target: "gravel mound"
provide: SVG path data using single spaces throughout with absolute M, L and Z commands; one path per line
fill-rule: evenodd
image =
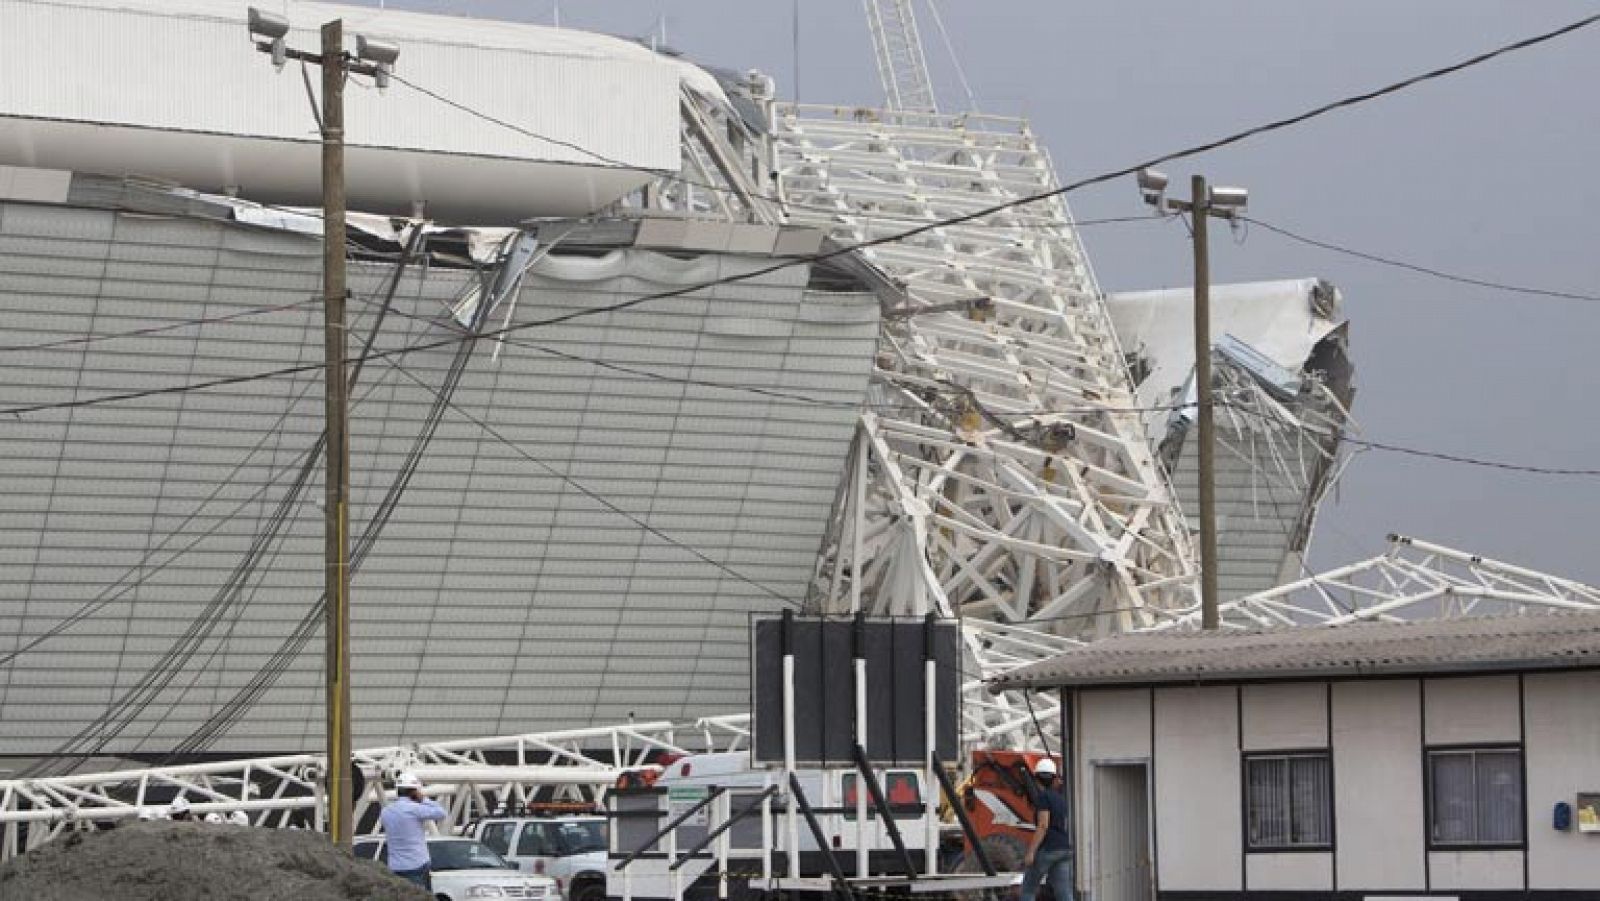
M 429 894 L 400 880 L 378 863 L 352 857 L 336 849 L 319 833 L 213 824 L 156 821 L 125 824 L 109 832 L 68 834 L 0 867 L 0 901 L 383 901 L 429 901 Z

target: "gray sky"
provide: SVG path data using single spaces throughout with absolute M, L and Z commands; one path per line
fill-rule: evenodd
M 1050 149 L 1063 182 L 1114 168 L 1383 84 L 1591 14 L 1595 4 L 1573 0 L 1356 0 L 1319 4 L 1261 0 L 1134 2 L 1106 0 L 941 0 L 940 10 L 981 110 L 1027 116 Z M 1600 26 L 1409 91 L 1167 168 L 1177 184 L 1194 171 L 1251 189 L 1251 214 L 1311 236 L 1481 279 L 1600 294 L 1600 198 L 1592 167 L 1600 155 L 1600 126 L 1592 91 L 1600 81 Z M 1359 378 L 1355 417 L 1372 440 L 1549 467 L 1600 468 L 1600 424 L 1595 415 L 1600 303 L 1544 299 L 1446 283 L 1295 244 L 1258 228 L 1237 242 L 1213 239 L 1213 277 L 1219 282 L 1310 276 L 1327 277 L 1344 290 Z M 1312 558 L 1323 567 L 1379 552 L 1386 532 L 1396 531 L 1600 584 L 1594 516 L 1600 508 L 1600 479 L 1527 475 L 1370 452 L 1359 456 L 1321 515 Z M 562 25 L 628 35 L 647 34 L 664 16 L 669 42 L 697 60 L 739 69 L 758 67 L 777 77 L 783 96 L 793 94 L 792 6 L 784 0 L 565 0 Z M 859 0 L 801 0 L 800 99 L 828 103 L 876 103 L 877 79 Z M 1105 290 L 1188 285 L 1190 257 L 1182 227 L 1153 222 L 1086 229 L 1085 240 Z M 390 0 L 391 7 L 551 23 L 552 0 Z M 1079 219 L 1129 215 L 1143 211 L 1131 182 L 1089 190 L 1069 197 Z M 941 40 L 924 15 L 924 37 L 946 109 L 966 106 Z

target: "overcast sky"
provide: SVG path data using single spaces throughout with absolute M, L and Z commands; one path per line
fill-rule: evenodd
M 1318 4 L 1262 0 L 983 0 L 942 0 L 939 8 L 980 110 L 1029 116 L 1065 181 L 1128 164 L 1411 75 L 1594 13 L 1595 4 L 1573 0 L 1352 0 Z M 1600 81 L 1600 25 L 1556 41 L 1294 129 L 1166 167 L 1176 183 L 1195 171 L 1250 189 L 1252 216 L 1336 243 L 1488 280 L 1600 295 L 1600 198 L 1593 167 L 1600 158 L 1600 117 L 1593 94 Z M 1258 228 L 1236 241 L 1213 239 L 1212 272 L 1218 282 L 1320 275 L 1339 285 L 1346 298 L 1359 391 L 1354 412 L 1366 438 L 1379 441 L 1548 467 L 1600 468 L 1596 340 L 1600 338 L 1600 303 L 1538 298 L 1452 284 L 1297 245 Z M 1600 479 L 1525 475 L 1373 452 L 1360 455 L 1321 514 L 1312 559 L 1325 567 L 1382 551 L 1385 533 L 1396 531 L 1600 584 Z M 793 96 L 796 62 L 790 0 L 567 0 L 560 5 L 563 26 L 642 36 L 664 21 L 668 42 L 696 60 L 737 69 L 758 67 L 777 77 L 782 96 Z M 798 69 L 801 100 L 857 104 L 878 103 L 878 84 L 860 0 L 801 0 Z M 1085 239 L 1103 288 L 1110 291 L 1188 285 L 1190 257 L 1182 227 L 1152 222 L 1085 229 Z M 553 0 L 390 0 L 388 6 L 551 24 Z M 1082 220 L 1142 212 L 1131 182 L 1087 190 L 1069 199 Z M 967 106 L 940 36 L 923 15 L 924 39 L 946 109 Z

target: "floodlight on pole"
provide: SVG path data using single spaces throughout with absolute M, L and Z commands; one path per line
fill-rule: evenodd
M 1146 203 L 1156 208 L 1158 212 L 1163 209 L 1165 190 L 1169 181 L 1166 175 L 1156 170 L 1146 168 L 1140 170 L 1137 174 L 1138 184 L 1143 198 Z
M 1211 214 L 1226 218 L 1242 213 L 1246 210 L 1248 199 L 1248 191 L 1240 187 L 1229 187 L 1219 186 L 1210 188 L 1210 196 L 1208 204 Z
M 1196 404 L 1197 408 L 1201 567 L 1201 624 L 1203 629 L 1219 629 L 1217 525 L 1215 495 L 1214 402 L 1212 396 L 1209 286 L 1210 280 L 1207 222 L 1212 217 L 1233 220 L 1247 208 L 1248 190 L 1238 187 L 1210 187 L 1203 176 L 1192 176 L 1190 200 L 1164 197 L 1168 178 L 1155 170 L 1143 169 L 1136 174 L 1142 198 L 1161 212 L 1191 213 L 1194 257 L 1194 323 Z
M 335 844 L 349 849 L 354 827 L 350 700 L 350 565 L 348 532 L 349 468 L 346 235 L 344 91 L 349 72 L 373 76 L 379 88 L 385 87 L 400 50 L 395 44 L 359 36 L 354 57 L 344 49 L 343 21 L 335 20 L 322 25 L 320 53 L 287 47 L 285 39 L 290 29 L 288 18 L 250 7 L 247 27 L 257 49 L 269 54 L 279 70 L 289 58 L 322 67 L 323 87 L 318 122 L 321 140 L 323 203 L 323 303 L 324 307 L 326 468 L 324 509 L 326 662 L 324 666 L 327 764 L 321 779 L 329 834 Z
M 274 67 L 281 71 L 288 58 L 288 51 L 285 39 L 290 27 L 288 19 L 284 16 L 264 11 L 251 6 L 248 10 L 248 29 L 251 36 L 265 39 L 257 47 L 270 54 Z
M 370 38 L 365 35 L 357 35 L 357 57 L 374 65 L 373 77 L 377 88 L 383 89 L 388 87 L 392 70 L 400 52 L 397 44 Z

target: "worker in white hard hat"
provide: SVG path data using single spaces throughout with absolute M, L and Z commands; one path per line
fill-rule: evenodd
M 1037 791 L 1034 834 L 1024 859 L 1026 869 L 1022 883 L 1020 901 L 1035 901 L 1040 885 L 1048 879 L 1055 901 L 1073 901 L 1073 853 L 1069 812 L 1065 798 L 1061 795 L 1057 766 L 1052 758 L 1045 756 L 1038 761 L 1033 770 Z
M 168 819 L 175 821 L 189 821 L 193 818 L 189 802 L 185 798 L 180 796 L 173 801 L 167 811 Z
M 426 838 L 425 822 L 444 820 L 448 814 L 440 805 L 426 798 L 421 781 L 413 773 L 400 773 L 395 782 L 396 797 L 380 814 L 380 823 L 387 837 L 387 863 L 395 874 L 431 892 L 431 864 Z
M 222 824 L 225 822 L 221 813 L 213 811 L 206 814 L 203 818 L 203 822 L 210 824 Z
M 138 812 L 137 817 L 140 822 L 156 820 L 157 816 L 156 811 L 148 807 L 141 807 Z
M 250 820 L 248 814 L 241 810 L 235 810 L 228 816 L 228 821 L 231 825 L 242 826 L 250 826 Z

